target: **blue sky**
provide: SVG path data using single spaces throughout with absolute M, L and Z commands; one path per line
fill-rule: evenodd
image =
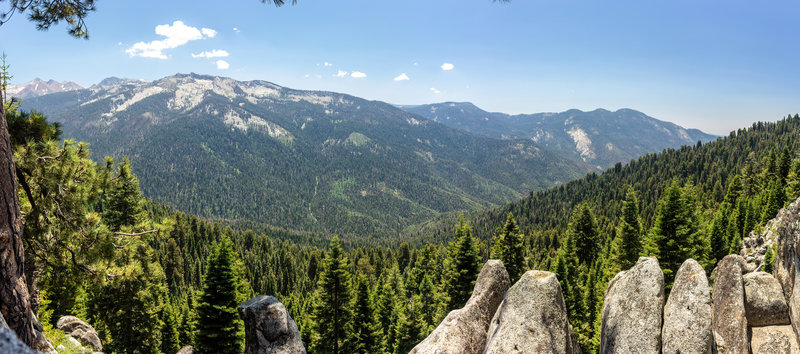
M 796 1 L 627 1 L 513 0 L 506 4 L 483 0 L 300 0 L 296 6 L 273 7 L 256 0 L 218 1 L 149 0 L 127 1 L 99 0 L 96 11 L 87 18 L 90 40 L 70 39 L 63 24 L 44 32 L 35 30 L 34 25 L 18 14 L 0 28 L 0 49 L 8 55 L 15 84 L 37 78 L 71 80 L 87 86 L 109 76 L 154 79 L 173 74 L 190 72 L 227 76 L 242 80 L 263 79 L 292 88 L 336 91 L 399 104 L 417 104 L 450 101 L 471 101 L 485 110 L 513 113 L 529 113 L 550 111 L 634 108 L 657 118 L 721 135 L 759 120 L 773 121 L 800 109 L 800 4 Z M 206 52 L 228 56 L 194 57 Z M 408 80 L 393 80 L 404 73 Z

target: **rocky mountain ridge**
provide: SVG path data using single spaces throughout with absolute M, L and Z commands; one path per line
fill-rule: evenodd
M 569 160 L 543 149 L 530 140 L 502 140 L 472 135 L 417 116 L 385 103 L 332 92 L 295 90 L 264 81 L 237 81 L 230 78 L 181 73 L 148 83 L 111 78 L 87 89 L 42 96 L 23 101 L 23 108 L 40 110 L 63 125 L 64 137 L 89 142 L 96 158 L 130 156 L 145 195 L 173 207 L 205 217 L 248 220 L 281 227 L 317 232 L 374 235 L 398 233 L 406 226 L 426 221 L 442 212 L 477 209 L 509 202 L 533 191 L 559 185 L 594 170 L 590 165 Z
M 72 81 L 65 81 L 61 82 L 50 79 L 46 81 L 36 77 L 35 79 L 25 83 L 8 85 L 7 89 L 7 93 L 10 97 L 14 97 L 22 99 L 40 96 L 53 93 L 71 91 L 83 89 L 84 87 Z
M 632 109 L 621 109 L 614 112 L 602 109 L 586 112 L 574 109 L 559 113 L 509 114 L 485 111 L 468 102 L 445 102 L 434 104 L 411 106 L 399 106 L 405 110 L 452 127 L 473 133 L 501 139 L 530 139 L 545 148 L 570 158 L 595 165 L 602 168 L 609 167 L 618 162 L 624 163 L 648 153 L 657 152 L 667 148 L 677 148 L 683 145 L 693 145 L 699 141 L 707 142 L 718 138 L 695 129 L 687 129 L 672 123 L 658 120 L 643 113 Z

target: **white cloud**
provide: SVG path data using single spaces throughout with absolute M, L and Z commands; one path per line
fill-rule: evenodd
M 414 62 L 413 65 L 414 66 L 418 66 L 419 65 L 418 62 Z
M 349 73 L 346 71 L 338 70 L 337 74 L 334 74 L 335 77 L 344 77 Z
M 451 63 L 444 63 L 441 65 L 441 69 L 445 71 L 448 71 L 454 69 L 454 65 Z
M 163 59 L 167 59 L 167 57 L 163 52 L 164 50 L 171 49 L 184 45 L 190 41 L 213 37 L 217 32 L 203 27 L 202 31 L 194 27 L 188 26 L 181 21 L 174 21 L 172 25 L 166 24 L 156 26 L 155 33 L 166 38 L 162 40 L 156 40 L 148 42 L 140 42 L 136 43 L 126 50 L 126 53 L 132 57 L 138 56 L 143 57 Z
M 368 76 L 365 73 L 357 71 L 353 71 L 351 75 L 351 77 L 356 78 L 364 78 Z
M 324 67 L 330 67 L 334 64 L 332 64 L 328 62 L 324 62 Z
M 192 54 L 193 59 L 194 58 L 209 58 L 224 57 L 228 57 L 229 55 L 228 51 L 216 49 L 211 51 L 206 51 L 196 54 Z
M 309 74 L 305 74 L 304 76 L 305 78 L 309 78 L 311 76 Z
M 225 70 L 229 69 L 230 66 L 229 63 L 223 60 L 217 60 L 216 63 L 217 69 L 221 70 Z
M 394 81 L 406 81 L 411 79 L 404 73 L 401 73 L 401 74 L 394 78 Z
M 207 28 L 201 28 L 201 30 L 202 34 L 203 34 L 209 38 L 213 38 L 216 36 L 217 32 L 215 30 Z
M 442 92 L 440 91 L 435 88 L 432 87 L 430 88 L 431 92 L 432 92 L 436 94 L 440 94 Z
M 240 33 L 240 31 L 237 27 L 233 27 L 233 31 L 237 33 Z

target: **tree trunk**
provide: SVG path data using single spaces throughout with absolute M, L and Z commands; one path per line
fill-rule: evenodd
M 16 184 L 15 166 L 13 160 L 13 151 L 1 99 L 0 100 L 0 265 L 0 310 L 8 325 L 19 337 L 25 343 L 30 346 L 34 343 L 35 336 L 29 295 L 24 273 L 24 256 L 22 240 L 23 232 L 23 227 Z

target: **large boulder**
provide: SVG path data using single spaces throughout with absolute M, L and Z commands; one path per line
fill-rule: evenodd
M 788 325 L 774 326 L 755 327 L 751 328 L 751 348 L 753 354 L 793 354 L 800 353 L 800 349 L 792 326 Z
M 489 260 L 483 267 L 477 279 L 472 295 L 463 308 L 450 312 L 438 327 L 424 340 L 412 349 L 410 353 L 480 353 L 484 351 L 487 330 L 490 322 L 510 285 L 510 276 L 500 260 Z
M 656 258 L 641 257 L 631 269 L 618 273 L 609 283 L 606 293 L 602 313 L 600 353 L 661 353 L 661 341 L 662 315 L 664 303 L 664 277 Z
M 0 325 L 0 353 L 28 354 L 40 354 L 40 352 L 35 351 L 31 349 L 24 343 L 19 339 L 15 332 L 11 330 L 6 326 Z
M 713 328 L 715 341 L 718 353 L 722 354 L 731 353 L 748 353 L 749 345 L 747 329 L 748 325 L 746 316 L 744 283 L 742 274 L 744 270 L 744 259 L 738 255 L 727 255 L 718 263 L 715 273 L 715 280 L 713 290 Z
M 549 272 L 532 270 L 525 273 L 516 284 L 511 287 L 505 295 L 502 302 L 493 317 L 487 335 L 485 353 L 580 353 L 580 349 L 575 342 L 573 334 L 567 317 L 566 308 L 558 280 L 555 275 Z
M 190 346 L 185 346 L 181 348 L 176 354 L 195 354 L 195 352 L 194 347 Z
M 284 305 L 272 296 L 260 295 L 243 303 L 238 309 L 239 315 L 243 319 L 245 328 L 245 354 L 306 353 L 296 324 L 287 311 Z
M 748 325 L 754 327 L 759 326 L 790 325 L 789 308 L 778 280 L 768 273 L 764 272 L 753 272 L 743 276 L 745 292 L 745 305 L 747 321 Z
M 709 284 L 704 270 L 700 264 L 693 259 L 688 259 L 682 265 L 677 272 L 673 286 L 664 309 L 664 321 L 662 331 L 662 353 L 666 354 L 691 353 L 711 353 L 713 340 L 712 327 L 712 313 Z
M 76 339 L 85 346 L 90 346 L 94 351 L 102 351 L 102 344 L 98 334 L 92 326 L 76 317 L 72 316 L 65 316 L 58 319 L 56 326 L 66 334 L 71 337 Z

